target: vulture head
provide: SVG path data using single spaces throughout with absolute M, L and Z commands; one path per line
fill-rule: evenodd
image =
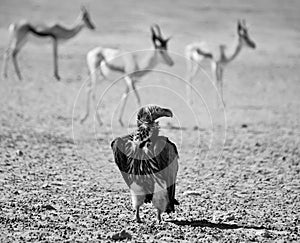
M 172 111 L 170 109 L 164 108 L 158 106 L 152 105 L 148 106 L 146 106 L 141 108 L 138 113 L 137 116 L 137 125 L 140 126 L 143 124 L 148 125 L 154 124 L 157 119 L 163 117 L 172 117 L 173 115 Z

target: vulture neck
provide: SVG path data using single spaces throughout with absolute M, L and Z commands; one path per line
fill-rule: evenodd
M 157 122 L 150 122 L 152 123 L 144 122 L 138 122 L 138 128 L 136 134 L 135 140 L 139 142 L 146 142 L 146 141 L 155 139 L 159 134 L 159 123 Z

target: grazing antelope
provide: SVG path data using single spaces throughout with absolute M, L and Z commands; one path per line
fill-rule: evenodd
M 97 70 L 99 67 L 101 78 L 105 78 L 109 72 L 113 71 L 122 73 L 126 75 L 124 79 L 126 83 L 126 89 L 121 99 L 121 103 L 119 117 L 119 121 L 122 127 L 123 126 L 122 117 L 125 109 L 126 103 L 130 90 L 133 90 L 139 106 L 141 105 L 141 100 L 135 85 L 138 79 L 150 72 L 157 64 L 161 62 L 171 66 L 175 63 L 169 55 L 167 45 L 170 38 L 164 39 L 161 31 L 159 25 L 151 26 L 152 40 L 155 49 L 152 51 L 145 54 L 144 52 L 140 53 L 136 52 L 132 53 L 110 48 L 97 47 L 88 52 L 87 57 L 87 63 L 91 77 L 87 89 L 87 95 L 86 112 L 81 121 L 82 124 L 89 116 L 90 104 L 90 98 L 92 97 L 94 104 L 96 103 L 95 98 L 95 87 L 97 75 Z M 96 116 L 100 126 L 102 122 L 96 108 Z M 115 57 L 119 56 L 119 58 Z
M 27 39 L 29 32 L 39 38 L 51 37 L 53 41 L 53 48 L 54 70 L 54 75 L 57 80 L 61 80 L 58 71 L 58 55 L 57 51 L 58 45 L 58 41 L 68 40 L 72 38 L 80 32 L 85 26 L 91 29 L 95 29 L 95 27 L 91 20 L 90 16 L 86 8 L 82 6 L 81 11 L 72 28 L 68 28 L 63 26 L 59 24 L 55 24 L 50 26 L 42 25 L 43 24 L 34 25 L 25 20 L 21 21 L 17 23 L 14 23 L 9 26 L 9 44 L 7 49 L 4 55 L 4 60 L 2 73 L 4 78 L 7 78 L 7 63 L 10 56 L 11 55 L 14 67 L 19 80 L 22 80 L 22 76 L 18 65 L 17 56 L 19 52 L 24 45 Z
M 223 103 L 224 105 L 223 94 L 223 72 L 226 65 L 236 58 L 241 51 L 244 45 L 253 49 L 257 46 L 250 38 L 246 24 L 244 20 L 242 21 L 239 20 L 237 24 L 238 42 L 231 54 L 225 53 L 226 47 L 225 45 L 219 45 L 219 55 L 214 56 L 208 48 L 205 42 L 192 43 L 186 46 L 185 51 L 186 58 L 188 59 L 187 64 L 187 96 L 191 104 L 192 102 L 191 94 L 192 90 L 191 84 L 199 69 L 199 64 L 202 60 L 206 59 L 210 60 L 211 64 L 211 68 L 213 79 L 220 94 Z
M 141 222 L 139 214 L 139 208 L 146 202 L 152 202 L 157 209 L 157 219 L 161 222 L 161 213 L 166 212 L 168 213 L 175 212 L 175 206 L 180 204 L 175 198 L 175 187 L 178 168 L 178 159 L 179 157 L 176 145 L 166 137 L 159 135 L 159 124 L 157 120 L 162 117 L 172 117 L 174 113 L 169 109 L 163 108 L 158 106 L 150 105 L 140 109 L 137 115 L 137 130 L 131 134 L 116 138 L 112 141 L 111 146 L 114 156 L 115 161 L 127 185 L 130 189 L 133 207 L 136 213 L 136 221 Z

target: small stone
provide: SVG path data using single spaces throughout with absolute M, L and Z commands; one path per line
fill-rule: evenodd
M 227 217 L 226 216 L 225 220 L 230 221 L 235 220 L 235 216 L 233 215 L 231 215 Z
M 43 205 L 42 208 L 48 210 L 56 210 L 56 208 L 52 207 L 54 206 L 47 204 L 49 205 Z
M 269 231 L 267 230 L 266 229 L 262 236 L 266 238 L 271 238 L 272 237 Z
M 17 150 L 16 153 L 17 156 L 23 156 L 24 154 L 21 150 Z
M 20 192 L 17 190 L 12 193 L 15 195 L 20 195 Z
M 111 237 L 111 239 L 116 241 L 119 240 L 123 240 L 127 239 L 131 240 L 132 237 L 130 233 L 126 232 L 126 230 L 123 230 L 119 233 L 113 234 Z

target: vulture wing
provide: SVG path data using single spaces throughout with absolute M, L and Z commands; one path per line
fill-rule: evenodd
M 159 136 L 157 141 L 155 144 L 155 149 L 156 159 L 159 163 L 161 173 L 164 180 L 165 180 L 168 187 L 169 204 L 167 209 L 167 213 L 173 212 L 175 211 L 174 206 L 175 205 L 179 205 L 178 201 L 175 198 L 175 186 L 178 169 L 178 159 L 179 157 L 177 148 L 175 144 L 171 142 L 168 138 L 163 136 Z
M 154 189 L 154 179 L 152 174 L 159 171 L 157 164 L 153 155 L 150 151 L 145 150 L 141 148 L 130 139 L 130 135 L 122 137 L 116 138 L 111 144 L 112 149 L 114 154 L 115 161 L 126 183 L 131 189 L 137 193 L 146 193 L 146 202 L 151 202 L 151 195 Z
M 130 186 L 131 183 L 129 175 L 126 173 L 125 173 L 128 166 L 128 158 L 124 152 L 125 150 L 126 137 L 124 138 L 119 138 L 121 137 L 114 139 L 111 144 L 111 147 L 113 151 L 115 162 L 117 165 L 127 185 Z
M 176 145 L 170 141 L 167 137 L 159 136 L 153 141 L 151 141 L 151 145 L 146 149 L 140 148 L 133 143 L 128 134 L 128 136 L 116 138 L 111 144 L 115 160 L 116 163 L 126 183 L 130 189 L 133 184 L 137 184 L 141 186 L 146 194 L 145 202 L 149 202 L 152 200 L 154 189 L 154 185 L 159 181 L 164 181 L 168 192 L 169 204 L 167 208 L 167 213 L 175 211 L 173 206 L 179 204 L 175 198 L 175 185 L 178 169 L 178 153 Z

